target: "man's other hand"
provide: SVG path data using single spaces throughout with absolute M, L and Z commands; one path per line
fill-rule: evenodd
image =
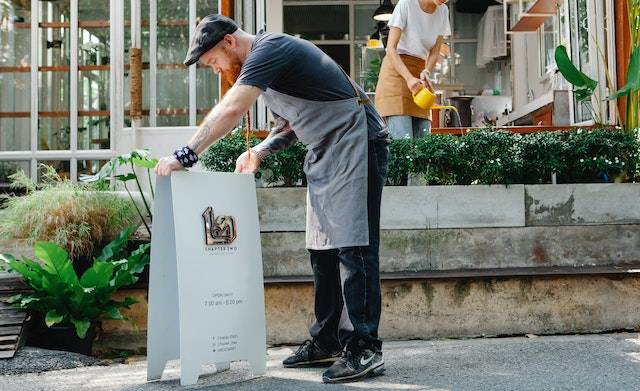
M 236 164 L 235 173 L 255 173 L 259 168 L 261 161 L 259 154 L 255 153 L 256 152 L 251 151 L 250 155 L 246 150 L 243 154 L 238 157 Z

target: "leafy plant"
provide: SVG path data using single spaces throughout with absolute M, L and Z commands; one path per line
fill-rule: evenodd
M 294 186 L 299 183 L 304 183 L 305 177 L 301 169 L 306 152 L 304 144 L 297 142 L 286 150 L 269 156 L 261 163 L 260 169 L 256 174 L 256 178 L 263 178 L 266 183 L 270 185 L 275 185 Z M 226 137 L 220 140 L 201 155 L 199 159 L 205 168 L 212 171 L 229 172 L 234 172 L 237 158 L 246 150 L 246 141 L 244 132 L 239 128 Z M 258 144 L 261 140 L 254 136 L 250 136 L 250 144 L 252 147 Z
M 628 130 L 640 128 L 640 6 L 640 0 L 629 0 L 629 17 L 632 45 L 627 73 L 627 80 L 625 85 L 613 94 L 606 98 L 606 100 L 615 100 L 623 97 L 627 97 L 626 121 L 625 128 Z M 574 86 L 574 93 L 578 101 L 586 101 L 592 99 L 597 87 L 598 83 L 577 69 L 570 59 L 564 46 L 561 45 L 556 48 L 555 55 L 556 62 L 558 69 L 565 79 Z M 602 115 L 597 114 L 593 107 L 593 105 L 590 101 L 588 105 L 593 117 L 597 123 L 603 123 Z M 602 55 L 605 68 L 607 66 Z
M 38 188 L 22 170 L 11 176 L 12 186 L 25 188 L 27 192 L 25 196 L 6 196 L 5 208 L 0 223 L 0 237 L 8 239 L 25 239 L 32 244 L 38 241 L 50 241 L 64 248 L 73 260 L 91 259 L 99 248 L 115 238 L 122 229 L 132 224 L 138 223 L 132 203 L 112 193 L 101 191 L 94 186 L 73 183 L 60 178 L 52 167 L 42 166 L 41 183 Z
M 122 184 L 130 198 L 135 209 L 150 235 L 151 235 L 151 230 L 146 220 L 152 222 L 152 213 L 150 207 L 150 203 L 142 190 L 141 183 L 135 168 L 139 167 L 146 171 L 146 172 L 152 200 L 155 196 L 150 170 L 156 166 L 158 160 L 151 157 L 149 150 L 134 150 L 128 153 L 118 156 L 107 162 L 96 175 L 80 177 L 80 181 L 87 183 L 93 183 L 102 188 L 108 187 L 108 183 L 112 177 Z M 146 215 L 141 211 L 132 195 L 128 185 L 131 180 L 135 182 L 137 188 L 145 209 Z M 117 169 L 121 167 L 125 167 L 131 170 L 124 174 L 116 173 Z
M 120 288 L 134 283 L 149 261 L 149 244 L 141 245 L 127 257 L 123 257 L 123 246 L 136 227 L 131 226 L 121 232 L 116 239 L 105 247 L 99 256 L 94 259 L 91 267 L 79 277 L 76 273 L 69 255 L 62 247 L 50 242 L 37 242 L 34 247 L 35 256 L 40 262 L 23 257 L 20 261 L 7 254 L 0 255 L 0 259 L 7 263 L 12 270 L 20 274 L 24 280 L 35 292 L 13 296 L 10 300 L 16 307 L 35 311 L 43 314 L 48 327 L 61 323 L 74 325 L 77 336 L 84 338 L 92 322 L 104 319 L 125 320 L 119 309 L 128 308 L 137 301 L 127 296 L 123 301 L 112 300 L 112 296 Z
M 566 47 L 560 44 L 555 51 L 555 58 L 558 69 L 565 79 L 574 86 L 574 93 L 577 100 L 581 102 L 589 101 L 592 97 L 597 88 L 598 83 L 579 70 L 571 61 L 567 53 Z M 591 112 L 593 117 L 598 123 L 602 123 L 602 119 L 595 111 L 591 102 L 588 102 L 588 107 Z
M 637 174 L 639 142 L 638 131 L 624 132 L 614 129 L 606 129 L 578 130 L 563 132 L 543 132 L 521 135 L 487 129 L 470 132 L 463 136 L 442 135 L 432 134 L 420 139 L 393 139 L 390 145 L 388 180 L 389 185 L 401 185 L 405 183 L 408 174 L 421 175 L 429 185 L 505 184 L 514 183 L 550 183 L 552 173 L 556 173 L 557 181 L 566 183 L 589 182 L 633 181 Z M 234 135 L 223 140 L 207 153 L 206 169 L 218 171 L 234 171 L 236 158 L 246 149 L 242 135 Z M 304 177 L 302 166 L 305 154 L 304 146 L 299 146 L 271 156 L 286 164 L 288 180 L 282 180 L 285 174 L 278 174 L 279 183 L 296 184 Z M 263 167 L 264 171 L 278 168 L 265 160 Z M 253 138 L 252 145 L 259 141 Z
M 380 58 L 377 58 L 372 60 L 369 64 L 368 68 L 362 73 L 363 77 L 365 91 L 374 91 L 377 85 L 382 61 Z

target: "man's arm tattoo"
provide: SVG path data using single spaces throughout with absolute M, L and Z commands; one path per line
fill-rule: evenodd
M 213 131 L 213 125 L 215 122 L 218 114 L 212 111 L 205 119 L 201 125 L 188 144 L 191 149 L 197 152 L 198 151 L 202 152 L 209 145 L 206 145 L 208 139 Z
M 278 117 L 276 119 L 276 125 L 270 132 L 268 137 L 252 149 L 263 157 L 283 150 L 294 144 L 298 139 L 295 133 L 288 122 L 282 118 Z

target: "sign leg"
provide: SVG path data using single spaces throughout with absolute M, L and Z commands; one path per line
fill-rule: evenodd
M 248 361 L 251 366 L 253 370 L 254 375 L 259 376 L 265 375 L 266 373 L 266 361 L 264 356 L 259 357 L 255 356 L 251 358 Z
M 158 380 L 161 378 L 167 362 L 167 360 L 159 357 L 157 355 L 148 356 L 147 369 L 147 381 Z
M 184 386 L 197 384 L 200 373 L 201 368 L 201 364 L 199 361 L 187 358 L 181 358 L 180 362 L 181 368 L 180 385 Z

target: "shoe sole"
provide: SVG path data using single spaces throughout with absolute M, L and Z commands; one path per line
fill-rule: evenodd
M 328 358 L 319 360 L 308 361 L 292 364 L 284 364 L 283 362 L 283 367 L 286 368 L 313 367 L 311 366 L 326 366 L 327 364 L 331 364 L 338 360 L 341 357 L 336 357 L 332 358 Z
M 377 366 L 373 366 L 362 372 L 358 374 L 345 377 L 331 379 L 323 377 L 322 379 L 323 383 L 338 383 L 349 382 L 363 379 L 369 377 L 380 376 L 384 374 L 385 370 L 384 365 L 384 361 L 381 361 Z

